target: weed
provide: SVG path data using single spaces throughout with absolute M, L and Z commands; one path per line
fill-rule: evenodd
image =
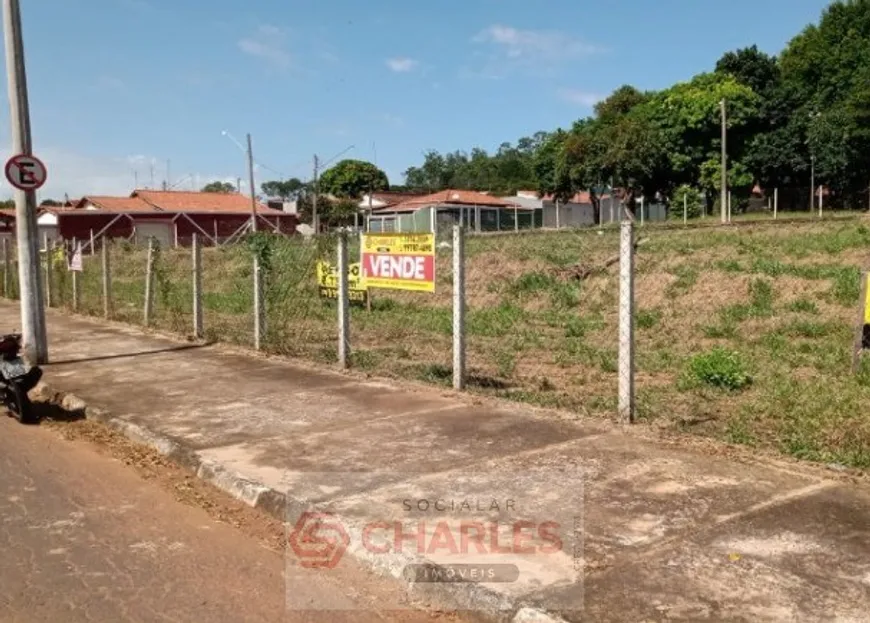
M 831 295 L 835 301 L 844 306 L 852 306 L 857 302 L 860 296 L 860 272 L 858 268 L 854 267 L 846 267 L 837 274 L 830 292 Z
M 354 367 L 363 370 L 368 371 L 376 369 L 383 359 L 383 356 L 380 352 L 372 350 L 358 350 L 352 353 L 352 363 Z
M 452 376 L 453 372 L 451 367 L 439 364 L 429 364 L 422 366 L 418 366 L 416 377 L 422 381 L 439 385 L 449 385 L 452 380 Z
M 729 320 L 723 320 L 723 322 L 719 324 L 706 326 L 702 327 L 702 331 L 705 337 L 712 339 L 736 339 L 738 336 L 736 323 Z
M 495 357 L 498 373 L 500 377 L 508 378 L 512 376 L 516 368 L 516 354 L 512 351 L 506 350 L 502 350 L 497 352 Z
M 469 310 L 467 330 L 470 335 L 475 335 L 491 337 L 501 337 L 517 331 L 517 325 L 523 320 L 524 312 L 519 306 L 504 302 L 493 308 Z M 448 309 L 444 311 L 450 319 L 452 332 L 452 311 Z
M 698 268 L 686 264 L 682 264 L 670 271 L 677 279 L 668 287 L 667 294 L 669 297 L 674 298 L 691 290 L 697 281 L 700 273 Z
M 745 270 L 742 264 L 736 260 L 722 260 L 717 262 L 715 266 L 719 270 L 723 272 L 730 273 L 740 273 L 745 271 Z
M 639 310 L 636 314 L 636 324 L 639 329 L 643 329 L 645 330 L 654 328 L 661 321 L 662 313 L 660 309 L 651 309 L 649 310 Z
M 555 278 L 545 273 L 537 272 L 533 272 L 524 274 L 508 285 L 506 291 L 509 295 L 518 296 L 524 294 L 531 294 L 550 289 L 556 282 Z
M 750 384 L 752 380 L 741 355 L 736 352 L 717 347 L 710 351 L 694 356 L 689 360 L 684 381 L 687 386 L 702 384 L 733 391 L 741 390 Z
M 832 326 L 828 323 L 804 320 L 801 320 L 790 323 L 782 328 L 782 332 L 786 335 L 793 337 L 812 338 L 818 338 L 830 335 L 832 331 Z
M 799 313 L 803 313 L 817 315 L 819 314 L 818 306 L 812 301 L 806 298 L 801 298 L 795 300 L 788 304 L 787 309 L 792 312 Z

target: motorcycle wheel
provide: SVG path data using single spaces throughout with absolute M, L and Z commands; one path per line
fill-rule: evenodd
M 20 423 L 25 424 L 35 424 L 39 421 L 34 412 L 33 406 L 26 391 L 13 383 L 7 390 L 10 394 L 13 409 Z

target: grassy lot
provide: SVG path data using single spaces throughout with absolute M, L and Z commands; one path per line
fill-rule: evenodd
M 644 228 L 637 258 L 637 336 L 639 417 L 642 421 L 749 445 L 771 447 L 804 459 L 870 467 L 870 418 L 860 406 L 870 404 L 870 365 L 854 377 L 849 371 L 861 269 L 870 250 L 870 224 L 859 218 L 776 224 L 751 224 L 730 228 Z M 608 418 L 615 414 L 618 294 L 616 265 L 579 283 L 565 274 L 573 264 L 598 265 L 618 251 L 618 232 L 603 230 L 472 237 L 467 241 L 468 345 L 471 390 Z M 354 307 L 351 323 L 354 366 L 376 375 L 410 378 L 449 385 L 451 373 L 451 250 L 439 249 L 436 294 L 373 291 L 372 311 Z M 324 363 L 335 362 L 337 335 L 334 304 L 319 300 L 314 279 L 314 262 L 333 253 L 332 242 L 285 241 L 270 243 L 266 264 L 267 350 Z M 206 337 L 247 344 L 252 341 L 252 259 L 248 247 L 203 250 Z M 191 268 L 189 250 L 162 251 L 156 269 L 154 325 L 183 333 L 191 332 Z M 119 245 L 112 249 L 114 316 L 132 322 L 140 322 L 144 288 L 145 251 Z M 81 285 L 81 310 L 102 314 L 99 257 L 87 258 Z M 60 304 L 69 305 L 69 274 L 58 271 L 54 281 Z

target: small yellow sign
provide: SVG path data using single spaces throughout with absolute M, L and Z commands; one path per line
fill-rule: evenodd
M 865 290 L 864 313 L 864 325 L 870 325 L 870 272 L 865 275 Z
M 316 270 L 319 293 L 322 298 L 338 300 L 338 280 L 337 267 L 329 262 L 319 261 L 316 266 Z M 350 302 L 365 303 L 368 295 L 367 286 L 362 276 L 360 263 L 354 263 L 349 265 L 348 278 L 348 294 Z

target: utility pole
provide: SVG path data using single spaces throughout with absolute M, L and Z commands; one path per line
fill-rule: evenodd
M 48 354 L 44 302 L 40 269 L 40 259 L 36 210 L 36 196 L 33 190 L 25 191 L 16 189 L 14 194 L 16 210 L 16 233 L 18 253 L 21 316 L 24 356 L 32 362 L 43 364 L 48 362 Z M 20 9 L 18 0 L 3 0 L 4 30 L 8 91 L 10 110 L 13 154 L 33 155 Z
M 247 137 L 247 151 L 251 199 L 252 219 L 252 232 L 257 232 L 257 207 L 256 192 L 254 184 L 254 166 L 251 135 L 248 132 Z
M 236 185 L 238 193 L 241 194 L 241 178 L 239 177 L 237 177 L 237 183 Z
M 720 102 L 721 114 L 721 197 L 720 201 L 721 205 L 721 221 L 723 225 L 728 221 L 726 216 L 728 196 L 727 163 L 727 128 L 726 105 L 724 97 Z
M 312 224 L 315 234 L 319 234 L 318 207 L 319 181 L 319 160 L 317 155 L 315 153 L 314 158 L 313 181 L 314 185 L 312 203 Z

